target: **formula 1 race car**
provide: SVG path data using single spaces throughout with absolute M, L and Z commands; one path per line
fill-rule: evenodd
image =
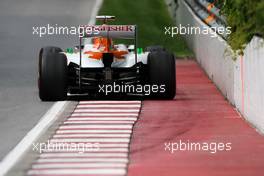
M 143 53 L 143 48 L 137 48 L 137 25 L 108 25 L 107 21 L 116 19 L 114 16 L 97 16 L 97 20 L 103 20 L 104 25 L 95 25 L 85 26 L 90 28 L 92 32 L 85 32 L 85 35 L 81 36 L 79 45 L 73 48 L 67 48 L 64 52 L 61 48 L 51 46 L 41 48 L 39 55 L 39 75 L 38 79 L 39 95 L 40 99 L 44 101 L 55 101 L 64 100 L 69 96 L 75 95 L 100 96 L 108 96 L 116 94 L 135 95 L 159 99 L 173 99 L 176 93 L 175 60 L 174 55 L 161 46 L 148 46 Z M 113 44 L 113 39 L 131 39 L 134 41 L 132 45 L 118 44 Z

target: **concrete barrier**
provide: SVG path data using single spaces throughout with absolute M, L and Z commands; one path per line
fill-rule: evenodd
M 209 77 L 215 84 L 226 98 L 239 110 L 246 120 L 247 120 L 262 133 L 264 133 L 264 40 L 255 36 L 245 49 L 244 56 L 240 56 L 235 59 L 233 52 L 228 44 L 220 36 L 216 37 L 212 37 L 209 33 L 208 35 L 202 34 L 194 34 L 192 35 L 184 35 L 190 49 L 192 49 L 196 56 L 197 61 L 205 71 Z M 172 5 L 168 8 L 174 7 L 176 12 L 174 15 L 175 19 L 177 25 L 198 27 L 202 28 L 208 26 L 194 14 L 192 10 L 184 0 L 178 0 L 178 5 Z M 171 0 L 166 0 L 167 4 L 172 3 L 176 2 Z M 170 12 L 174 10 L 170 9 Z
M 264 40 L 258 37 L 254 37 L 251 41 L 246 47 L 244 52 L 244 56 L 239 57 L 235 62 L 234 67 L 234 93 L 235 105 L 243 115 L 248 122 L 252 123 L 263 135 L 264 131 Z

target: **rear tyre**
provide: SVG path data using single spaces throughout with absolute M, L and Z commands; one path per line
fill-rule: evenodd
M 160 51 L 166 51 L 166 50 L 163 46 L 159 45 L 152 45 L 154 46 L 149 46 L 145 48 L 145 51 L 151 52 Z
M 176 93 L 176 81 L 175 62 L 174 55 L 165 51 L 158 51 L 154 52 L 150 52 L 148 56 L 148 70 L 149 82 L 151 86 L 158 85 L 159 89 L 158 93 L 155 89 L 156 93 L 152 90 L 151 94 L 151 98 L 166 99 L 173 99 Z
M 42 101 L 58 101 L 65 100 L 67 96 L 67 60 L 66 56 L 62 53 L 59 52 L 63 51 L 59 48 L 55 47 L 45 47 L 40 50 L 39 57 L 39 77 L 38 81 L 39 91 L 39 96 Z

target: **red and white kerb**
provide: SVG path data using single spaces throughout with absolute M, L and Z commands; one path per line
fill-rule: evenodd
M 64 150 L 56 151 L 47 151 L 40 153 L 38 159 L 33 163 L 31 168 L 27 173 L 27 175 L 36 176 L 65 176 L 69 175 L 74 176 L 95 175 L 105 176 L 122 176 L 126 175 L 128 161 L 129 145 L 134 123 L 136 122 L 140 111 L 141 105 L 141 101 L 81 101 L 76 107 L 72 114 L 60 125 L 53 136 L 48 141 L 52 143 L 98 143 L 98 149 L 94 150 L 81 152 Z

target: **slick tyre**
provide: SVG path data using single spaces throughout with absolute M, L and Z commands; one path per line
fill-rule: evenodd
M 62 53 L 59 52 L 63 51 L 59 48 L 55 47 L 45 47 L 40 50 L 39 57 L 39 75 L 38 82 L 39 92 L 39 96 L 42 101 L 58 101 L 65 100 L 67 96 L 67 60 L 66 56 Z
M 148 70 L 149 82 L 151 86 L 156 85 L 160 86 L 159 87 L 159 91 L 157 92 L 152 91 L 150 96 L 152 97 L 150 98 L 165 99 L 173 99 L 176 93 L 176 87 L 175 62 L 174 55 L 166 51 L 156 51 L 154 52 L 150 52 L 148 56 Z

